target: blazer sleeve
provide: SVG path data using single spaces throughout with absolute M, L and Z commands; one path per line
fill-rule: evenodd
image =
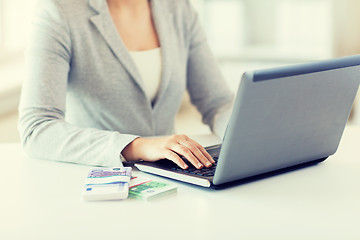
M 32 26 L 33 27 L 26 55 L 27 76 L 23 85 L 19 109 L 19 119 L 18 126 L 24 151 L 31 157 L 90 165 L 107 166 L 121 166 L 120 154 L 123 149 L 138 136 L 125 134 L 117 132 L 88 128 L 80 128 L 65 121 L 65 114 L 67 83 L 71 65 L 71 33 L 61 9 L 55 0 L 39 1 Z
M 188 48 L 189 48 L 187 68 L 187 88 L 190 95 L 191 101 L 197 108 L 202 115 L 204 123 L 210 126 L 213 132 L 214 130 L 214 120 L 216 115 L 226 111 L 232 106 L 233 94 L 228 87 L 224 79 L 217 63 L 208 45 L 205 35 L 198 18 L 197 14 L 188 1 L 186 1 L 186 8 L 187 36 Z

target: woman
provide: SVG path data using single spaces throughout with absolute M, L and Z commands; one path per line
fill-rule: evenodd
M 25 151 L 32 157 L 84 164 L 110 166 L 119 165 L 123 161 L 154 161 L 166 158 L 184 168 L 188 167 L 178 155 L 184 156 L 197 168 L 210 167 L 214 161 L 201 145 L 184 135 L 173 135 L 174 119 L 180 105 L 185 89 L 189 91 L 192 102 L 202 114 L 204 123 L 208 124 L 213 130 L 217 127 L 213 120 L 228 108 L 232 100 L 232 95 L 226 86 L 215 61 L 210 51 L 196 14 L 187 0 L 42 0 L 38 5 L 27 55 L 28 76 L 24 84 L 19 111 L 20 115 L 19 126 Z

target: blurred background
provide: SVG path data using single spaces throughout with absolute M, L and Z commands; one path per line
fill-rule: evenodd
M 239 83 L 242 73 L 247 70 L 277 66 L 312 61 L 356 54 L 360 53 L 360 0 L 190 0 L 198 12 L 208 37 L 209 42 L 228 84 L 235 92 Z M 0 142 L 15 142 L 19 141 L 16 125 L 17 121 L 17 109 L 22 83 L 26 75 L 24 67 L 24 53 L 31 22 L 33 9 L 37 0 L 0 0 Z M 201 118 L 198 112 L 189 103 L 188 97 L 184 96 L 184 101 L 176 121 L 176 131 L 188 134 L 208 133 L 209 129 L 201 123 Z M 348 124 L 360 125 L 360 101 L 358 95 Z

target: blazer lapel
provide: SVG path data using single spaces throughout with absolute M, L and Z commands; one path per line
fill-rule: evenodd
M 151 4 L 152 14 L 153 19 L 156 30 L 160 43 L 162 55 L 162 77 L 158 93 L 156 98 L 154 101 L 153 108 L 155 108 L 157 104 L 166 93 L 166 89 L 168 85 L 171 78 L 172 66 L 172 53 L 177 50 L 174 50 L 175 46 L 171 43 L 177 42 L 172 39 L 176 36 L 173 34 L 174 30 L 173 28 L 172 30 L 173 15 L 164 9 L 161 4 L 158 0 L 151 0 Z
M 116 28 L 108 9 L 106 0 L 89 0 L 89 6 L 99 13 L 89 19 L 97 28 L 113 52 L 146 96 L 144 86 L 140 75 L 137 68 L 127 50 Z M 175 50 L 175 46 L 172 43 L 175 36 L 173 33 L 174 29 L 172 29 L 173 15 L 164 9 L 159 1 L 160 0 L 150 0 L 153 20 L 160 43 L 162 58 L 162 74 L 161 81 L 158 93 L 153 105 L 153 110 L 161 98 L 165 96 L 166 89 L 169 83 L 172 71 L 172 54 Z
M 106 0 L 89 0 L 89 4 L 94 10 L 98 12 L 98 14 L 90 18 L 90 20 L 98 30 L 103 37 L 104 38 L 116 57 L 117 57 L 129 74 L 134 80 L 143 92 L 145 95 L 143 83 L 141 77 L 139 73 L 120 36 L 118 32 L 108 9 Z

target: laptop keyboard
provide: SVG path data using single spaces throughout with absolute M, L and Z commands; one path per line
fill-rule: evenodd
M 215 162 L 212 166 L 208 168 L 204 167 L 202 169 L 198 169 L 193 166 L 188 160 L 181 156 L 181 158 L 185 161 L 188 166 L 188 169 L 183 169 L 178 166 L 174 166 L 170 168 L 175 171 L 193 175 L 205 177 L 210 177 L 214 176 L 216 167 L 217 165 L 219 153 L 220 153 L 221 145 L 213 145 L 215 146 L 206 147 L 207 152 L 212 156 Z
M 188 162 L 188 160 L 184 160 L 186 161 L 188 166 L 189 166 L 188 169 L 183 169 L 177 166 L 176 167 L 172 167 L 171 169 L 176 171 L 190 174 L 197 175 L 197 176 L 210 177 L 214 176 L 217 163 L 218 157 L 213 157 L 213 158 L 215 162 L 212 166 L 208 168 L 204 167 L 202 169 L 198 169 L 194 167 L 191 163 Z

